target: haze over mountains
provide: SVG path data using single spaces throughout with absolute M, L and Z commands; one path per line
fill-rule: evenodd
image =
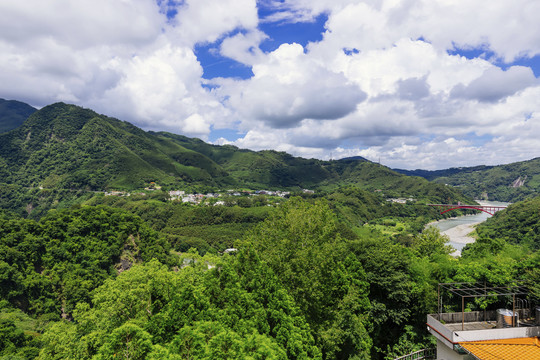
M 38 110 L 25 103 L 19 101 L 13 100 L 7 100 L 0 98 L 0 133 L 9 131 L 18 127 L 32 114 Z

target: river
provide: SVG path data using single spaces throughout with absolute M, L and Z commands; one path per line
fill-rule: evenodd
M 447 235 L 451 240 L 447 243 L 457 250 L 451 255 L 456 256 L 461 256 L 461 251 L 466 244 L 474 242 L 475 238 L 468 236 L 473 230 L 476 225 L 484 221 L 491 216 L 488 213 L 482 212 L 478 214 L 462 216 L 438 221 L 430 225 L 438 227 L 442 234 Z M 489 201 L 484 201 L 476 200 L 480 205 L 503 206 L 509 205 L 510 203 Z

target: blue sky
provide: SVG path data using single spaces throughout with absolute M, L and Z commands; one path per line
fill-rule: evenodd
M 447 51 L 449 54 L 462 56 L 468 59 L 475 59 L 477 58 L 486 59 L 502 69 L 506 70 L 512 66 L 519 66 L 530 67 L 536 77 L 540 77 L 540 55 L 530 56 L 520 56 L 510 62 L 506 62 L 502 59 L 498 58 L 496 53 L 488 49 L 481 47 L 476 48 L 464 49 L 458 47 Z
M 517 0 L 486 8 L 483 1 L 457 0 L 450 3 L 436 0 L 259 0 L 79 0 L 76 7 L 59 0 L 5 0 L 0 3 L 0 98 L 22 100 L 39 107 L 58 101 L 77 104 L 131 122 L 147 130 L 161 130 L 196 137 L 218 144 L 230 144 L 255 150 L 273 149 L 299 156 L 325 159 L 359 155 L 392 167 L 438 169 L 456 166 L 493 165 L 540 157 L 540 102 L 540 24 L 534 15 L 540 13 L 540 3 L 535 0 Z
M 259 44 L 259 48 L 266 53 L 269 53 L 276 50 L 280 45 L 290 43 L 297 43 L 305 47 L 308 43 L 320 41 L 325 30 L 324 27 L 328 17 L 324 14 L 320 14 L 311 21 L 307 22 L 292 22 L 283 21 L 275 23 L 271 22 L 263 23 L 259 24 L 258 29 L 266 34 L 268 38 Z M 195 53 L 204 70 L 203 78 L 210 79 L 217 77 L 235 77 L 246 79 L 253 76 L 251 67 L 226 57 L 221 56 L 219 53 L 220 40 L 212 43 L 204 43 L 197 46 Z M 262 18 L 272 14 L 271 9 L 265 8 L 259 8 L 258 15 Z M 237 33 L 242 33 L 242 30 L 237 30 L 229 34 L 234 36 Z

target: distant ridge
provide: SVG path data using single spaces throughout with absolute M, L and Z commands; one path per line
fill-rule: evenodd
M 429 171 L 427 170 L 406 170 L 394 169 L 394 171 L 410 176 L 419 176 L 431 181 L 442 184 L 447 184 L 458 188 L 466 195 L 478 199 L 511 202 L 515 202 L 540 195 L 540 159 L 538 157 L 530 160 L 495 166 L 482 166 L 451 168 L 442 170 Z
M 25 103 L 19 101 L 13 100 L 7 100 L 0 98 L 0 133 L 6 132 L 16 128 L 23 124 L 24 121 L 37 110 L 31 106 Z
M 365 158 L 360 156 L 354 156 L 350 157 L 346 157 L 336 160 L 339 161 L 365 161 L 369 162 L 370 161 Z
M 479 165 L 481 166 L 467 167 L 463 167 L 451 168 L 439 170 L 427 170 L 419 169 L 413 170 L 393 169 L 394 171 L 410 176 L 419 176 L 431 181 L 441 177 L 445 177 L 461 173 L 461 174 L 487 170 L 488 170 L 494 167 L 492 166 Z

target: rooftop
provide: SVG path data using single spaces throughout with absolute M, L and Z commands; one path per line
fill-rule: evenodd
M 539 352 L 538 339 L 540 335 L 540 309 L 529 301 L 527 288 L 519 283 L 507 286 L 489 286 L 485 284 L 453 283 L 439 284 L 438 294 L 439 298 L 439 313 L 427 315 L 428 331 L 438 339 L 438 343 L 445 345 L 457 354 L 463 354 L 467 353 L 478 359 L 529 359 L 524 354 Z M 466 305 L 473 305 L 466 302 L 478 297 L 499 297 L 494 303 L 498 307 L 505 304 L 507 308 L 502 308 L 491 310 L 467 311 Z M 486 357 L 486 354 L 509 353 L 518 351 L 519 356 L 511 355 L 500 357 Z M 461 312 L 443 312 L 443 309 L 461 308 Z M 539 355 L 530 359 L 540 359 L 540 354 Z
M 491 341 L 484 341 L 460 343 L 461 347 L 478 359 L 486 360 L 517 359 L 527 360 L 528 359 L 540 359 L 540 340 L 536 337 L 530 337 L 526 338 L 520 338 Z

